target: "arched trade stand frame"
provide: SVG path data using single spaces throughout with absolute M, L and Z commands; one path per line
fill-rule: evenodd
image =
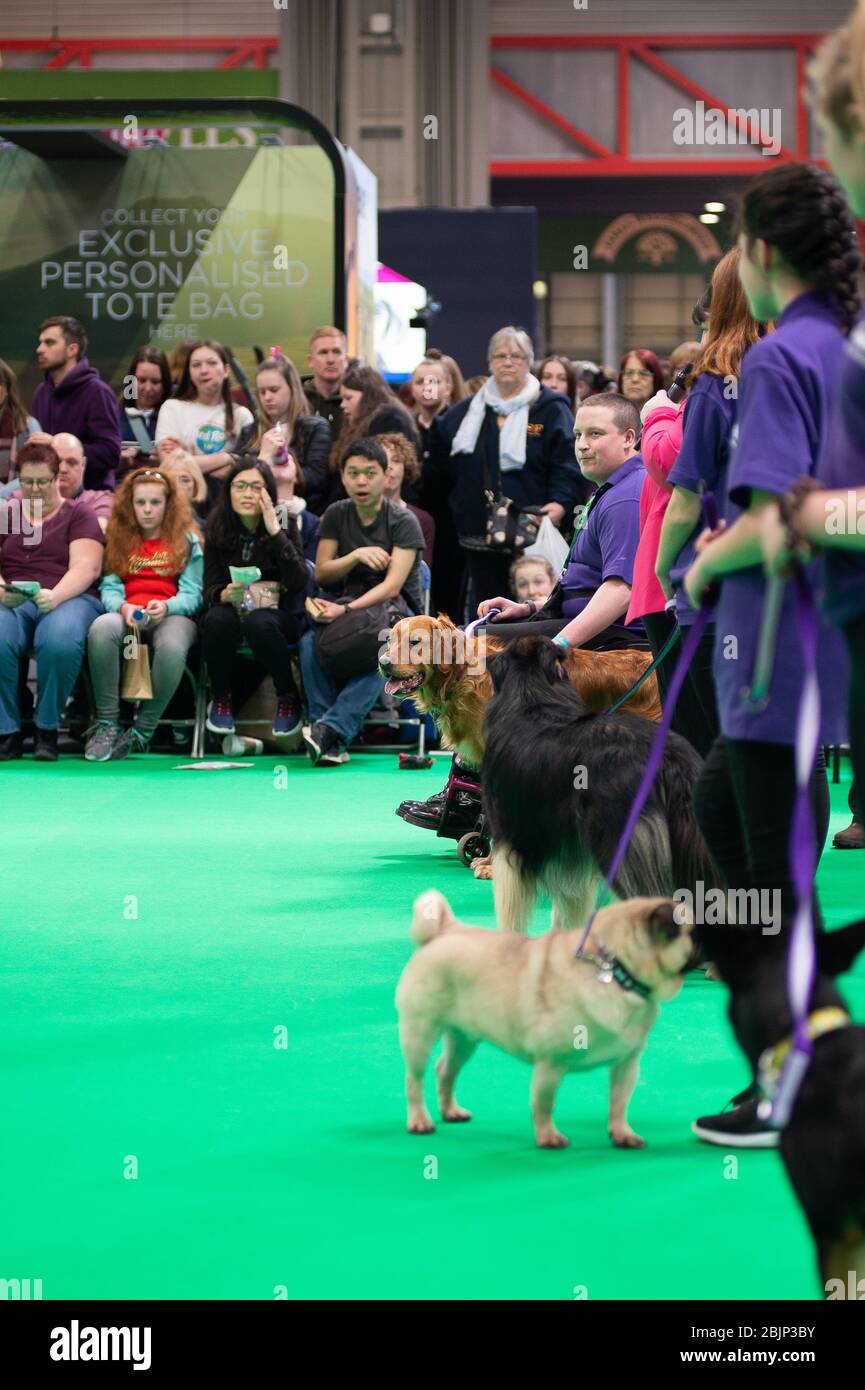
M 71 314 L 85 322 L 90 338 L 89 359 L 117 386 L 135 349 L 148 342 L 169 351 L 183 338 L 206 336 L 225 342 L 248 372 L 255 364 L 254 348 L 278 344 L 303 367 L 311 330 L 331 322 L 347 331 L 350 351 L 373 360 L 374 297 L 377 261 L 375 177 L 309 112 L 277 98 L 0 101 L 0 302 L 4 303 L 3 354 L 22 379 L 26 397 L 40 379 L 33 356 L 38 324 L 50 314 Z

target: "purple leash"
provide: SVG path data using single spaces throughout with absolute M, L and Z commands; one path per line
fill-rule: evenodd
M 771 1100 L 762 1101 L 757 1114 L 774 1129 L 783 1129 L 788 1122 L 801 1084 L 813 1055 L 813 1042 L 807 1031 L 808 1009 L 815 977 L 816 957 L 813 923 L 812 891 L 817 865 L 816 834 L 810 792 L 810 784 L 820 736 L 820 695 L 817 673 L 818 620 L 810 581 L 800 567 L 795 572 L 795 608 L 805 674 L 797 718 L 795 747 L 796 793 L 789 845 L 790 867 L 797 903 L 787 960 L 787 985 L 794 1025 L 792 1045 L 785 1059 Z
M 613 890 L 612 886 L 661 765 L 665 745 L 675 711 L 677 700 L 693 657 L 712 615 L 712 606 L 703 606 L 689 632 L 668 689 L 667 696 L 645 770 L 611 863 L 597 896 L 595 906 L 584 929 L 575 955 L 581 956 L 598 910 L 609 900 Z M 707 491 L 701 498 L 705 519 L 710 529 L 716 529 L 718 520 L 717 511 L 713 494 Z

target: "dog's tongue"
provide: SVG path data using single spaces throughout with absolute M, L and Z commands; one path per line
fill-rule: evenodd
M 397 693 L 400 689 L 402 682 L 394 678 L 390 678 L 386 681 L 384 689 L 386 694 L 391 695 Z

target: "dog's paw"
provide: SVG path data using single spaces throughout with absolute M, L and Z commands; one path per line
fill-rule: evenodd
M 424 1109 L 409 1115 L 407 1123 L 407 1128 L 409 1133 L 418 1134 L 428 1134 L 435 1131 L 435 1125 L 430 1114 Z
M 616 1147 L 623 1148 L 640 1148 L 645 1147 L 645 1140 L 634 1132 L 630 1127 L 625 1127 L 609 1131 L 611 1140 Z
M 471 864 L 471 869 L 475 878 L 479 880 L 492 880 L 492 865 L 490 856 L 474 859 Z
M 553 1125 L 548 1128 L 541 1131 L 536 1131 L 536 1140 L 538 1147 L 549 1149 L 558 1149 L 568 1147 L 570 1142 L 566 1136 L 557 1130 Z
M 446 1108 L 442 1108 L 441 1115 L 442 1119 L 447 1122 L 466 1122 L 471 1120 L 472 1116 L 471 1112 L 455 1104 L 452 1104 Z

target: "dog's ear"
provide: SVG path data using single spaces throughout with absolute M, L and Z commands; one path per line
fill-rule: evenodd
M 865 947 L 865 918 L 837 930 L 820 933 L 817 938 L 817 957 L 820 973 L 833 977 L 847 972 L 859 954 Z
M 650 912 L 647 924 L 651 933 L 656 939 L 666 942 L 677 940 L 681 933 L 681 913 L 677 913 L 677 904 L 670 900 L 657 904 Z

